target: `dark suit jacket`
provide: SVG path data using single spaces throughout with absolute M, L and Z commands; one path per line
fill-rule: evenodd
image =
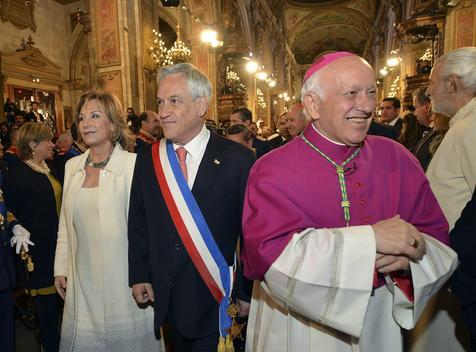
M 137 153 L 141 152 L 142 150 L 147 149 L 145 148 L 149 145 L 151 145 L 140 138 L 136 138 L 136 146 L 134 148 L 134 152 Z
M 402 118 L 398 118 L 398 119 L 394 125 L 393 126 L 397 131 L 398 132 L 398 136 L 400 136 L 402 128 L 403 128 L 403 120 Z
M 131 286 L 137 283 L 152 283 L 155 295 L 155 327 L 157 332 L 167 315 L 174 314 L 174 319 L 181 334 L 188 338 L 196 338 L 212 334 L 218 330 L 218 305 L 199 275 L 182 243 L 167 209 L 154 172 L 151 154 L 151 148 L 147 146 L 137 157 L 132 184 L 130 199 L 128 232 L 129 242 L 129 282 Z M 237 143 L 230 141 L 212 132 L 196 177 L 192 192 L 214 237 L 216 242 L 228 264 L 233 265 L 236 245 L 241 232 L 242 205 L 249 170 L 255 158 L 251 150 Z
M 272 149 L 270 144 L 266 141 L 263 141 L 257 138 L 258 137 L 253 137 L 253 143 L 252 147 L 255 149 L 256 153 L 256 158 L 259 158 L 268 152 Z
M 22 160 L 9 169 L 9 171 L 5 178 L 3 187 L 6 206 L 15 216 L 20 223 L 29 231 L 31 235 L 30 239 L 35 245 L 29 247 L 29 253 L 31 254 L 35 267 L 34 271 L 29 275 L 30 284 L 30 288 L 40 288 L 54 285 L 53 269 L 57 235 L 59 222 L 53 188 L 47 176 L 33 170 L 26 164 Z
M 27 115 L 26 113 L 25 120 L 28 122 L 37 122 L 37 120 L 36 116 L 33 111 L 30 111 Z M 43 122 L 44 122 L 44 116 L 42 114 L 38 114 L 40 115 L 40 121 Z
M 280 135 L 279 135 L 275 137 L 269 140 L 268 139 L 268 144 L 270 145 L 272 149 L 275 149 L 285 144 L 289 140 L 282 139 L 284 138 Z
M 7 210 L 1 199 L 0 202 L 0 211 L 3 218 L 0 222 L 0 291 L 10 288 L 14 287 L 15 283 L 15 275 L 13 254 L 13 250 L 10 244 L 10 239 L 12 236 L 11 229 L 16 223 L 16 221 L 8 224 L 7 219 Z
M 453 291 L 461 301 L 461 307 L 463 318 L 468 326 L 473 336 L 476 336 L 476 262 L 475 258 L 476 252 L 476 192 L 463 210 L 461 215 L 450 234 L 450 243 L 452 248 L 457 252 L 460 262 L 460 264 L 453 275 L 451 282 Z
M 390 125 L 378 123 L 374 121 L 372 121 L 369 129 L 368 132 L 369 135 L 375 135 L 382 136 L 395 140 L 397 140 L 399 132 L 398 131 L 395 127 Z
M 427 169 L 432 158 L 432 156 L 429 149 L 432 142 L 439 134 L 439 133 L 432 129 L 423 135 L 421 139 L 415 148 L 413 152 L 419 161 L 423 168 L 426 173 Z

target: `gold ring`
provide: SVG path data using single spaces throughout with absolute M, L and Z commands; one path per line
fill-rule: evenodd
M 412 247 L 417 248 L 418 248 L 419 243 L 418 240 L 414 239 L 413 238 L 413 243 L 411 245 Z

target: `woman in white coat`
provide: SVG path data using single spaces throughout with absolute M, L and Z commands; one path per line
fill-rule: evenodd
M 125 115 L 117 98 L 107 92 L 89 91 L 81 96 L 77 110 L 79 131 L 83 140 L 89 147 L 85 153 L 69 160 L 66 164 L 63 197 L 54 267 L 55 285 L 58 292 L 65 301 L 62 327 L 60 351 L 156 351 L 161 349 L 160 341 L 156 339 L 153 329 L 153 307 L 140 308 L 136 305 L 128 285 L 128 254 L 127 231 L 129 196 L 136 154 L 127 152 L 133 148 L 133 141 L 128 131 Z

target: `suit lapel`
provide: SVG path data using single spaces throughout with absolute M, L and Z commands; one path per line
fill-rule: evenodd
M 420 150 L 422 146 L 426 144 L 433 136 L 436 132 L 432 129 L 431 128 L 421 140 L 418 144 L 415 149 L 415 154 Z
M 206 148 L 201 162 L 199 166 L 196 178 L 193 185 L 192 192 L 197 202 L 201 200 L 212 183 L 215 176 L 222 166 L 222 155 L 219 148 L 219 137 L 212 132 L 211 132 L 209 141 Z

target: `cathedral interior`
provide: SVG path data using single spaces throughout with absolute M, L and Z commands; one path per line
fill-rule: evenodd
M 249 108 L 259 128 L 267 126 L 276 131 L 279 116 L 300 100 L 303 77 L 310 66 L 323 55 L 337 51 L 351 52 L 365 58 L 374 70 L 377 83 L 377 102 L 388 96 L 401 99 L 403 111 L 412 109 L 412 93 L 419 87 L 428 85 L 430 72 L 435 61 L 444 54 L 461 47 L 476 46 L 476 0 L 0 0 L 0 64 L 3 116 L 0 122 L 5 121 L 13 103 L 15 113 L 26 114 L 32 111 L 33 102 L 37 102 L 41 113 L 56 137 L 71 127 L 79 97 L 89 89 L 100 89 L 115 94 L 125 110 L 131 107 L 137 115 L 147 110 L 157 111 L 157 72 L 163 66 L 181 62 L 192 63 L 209 78 L 214 92 L 205 116 L 207 121 L 219 127 L 227 122 L 235 109 L 243 107 Z M 17 352 L 39 350 L 31 321 L 17 322 Z
M 92 87 L 107 90 L 117 95 L 125 108 L 132 107 L 135 111 L 156 110 L 156 73 L 158 68 L 171 62 L 189 61 L 207 74 L 215 91 L 206 117 L 218 123 L 226 120 L 234 108 L 246 106 L 253 112 L 254 120 L 275 128 L 275 118 L 300 98 L 300 87 L 304 73 L 313 61 L 329 51 L 349 51 L 364 57 L 375 69 L 379 90 L 379 97 L 394 96 L 401 98 L 405 106 L 411 105 L 411 94 L 414 88 L 427 82 L 432 63 L 444 53 L 456 48 L 476 45 L 476 1 L 470 0 L 185 0 L 178 1 L 156 0 L 0 0 L 0 45 L 3 103 L 8 98 L 22 111 L 29 112 L 32 101 L 38 101 L 51 126 L 59 133 L 68 127 L 79 95 Z

